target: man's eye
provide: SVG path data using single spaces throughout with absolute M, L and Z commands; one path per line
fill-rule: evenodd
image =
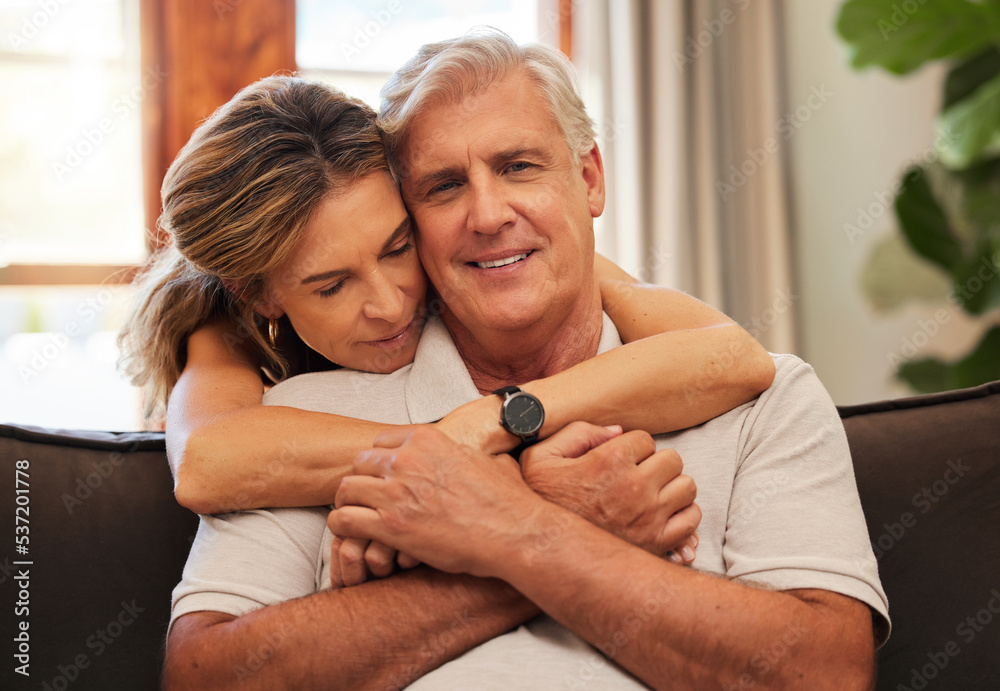
M 531 167 L 531 164 L 524 162 L 518 162 L 507 165 L 507 172 L 521 172 L 526 170 Z
M 454 182 L 446 182 L 435 186 L 431 189 L 429 194 L 433 194 L 448 191 L 455 188 L 458 184 Z

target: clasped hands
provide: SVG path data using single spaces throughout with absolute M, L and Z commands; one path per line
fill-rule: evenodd
M 354 462 L 354 474 L 343 479 L 327 523 L 334 536 L 331 559 L 331 578 L 334 588 L 359 584 L 371 577 L 383 577 L 423 562 L 442 571 L 488 577 L 499 577 L 501 555 L 524 548 L 559 525 L 567 510 L 635 545 L 680 564 L 691 564 L 697 544 L 696 530 L 701 518 L 694 481 L 682 473 L 682 460 L 672 449 L 657 451 L 650 434 L 575 422 L 522 453 L 519 466 L 508 454 L 492 456 L 459 443 L 431 426 L 394 429 L 378 435 L 371 449 L 360 454 Z

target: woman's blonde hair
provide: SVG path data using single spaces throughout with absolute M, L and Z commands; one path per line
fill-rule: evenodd
M 162 187 L 163 212 L 157 225 L 169 236 L 168 244 L 153 255 L 134 282 L 137 294 L 118 341 L 121 349 L 120 367 L 133 384 L 146 388 L 146 418 L 161 414 L 186 362 L 186 340 L 195 329 L 210 319 L 224 317 L 235 326 L 232 337 L 240 342 L 249 341 L 260 354 L 260 364 L 280 380 L 289 374 L 288 360 L 262 334 L 263 319 L 253 310 L 257 302 L 267 297 L 267 278 L 289 258 L 300 240 L 311 212 L 323 198 L 378 170 L 388 170 L 384 148 L 372 108 L 329 86 L 289 76 L 274 76 L 249 85 L 199 126 L 167 171 Z

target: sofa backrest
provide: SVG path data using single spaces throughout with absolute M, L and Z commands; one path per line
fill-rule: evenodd
M 879 689 L 898 691 L 908 689 L 994 689 L 1000 679 L 1000 381 L 971 389 L 841 408 L 854 462 L 858 487 L 893 624 L 891 636 L 879 654 Z
M 158 685 L 171 593 L 180 576 L 198 519 L 174 502 L 162 433 L 64 432 L 0 424 L 0 468 L 7 490 L 0 493 L 0 524 L 6 532 L 0 552 L 0 634 L 2 659 L 9 661 L 0 672 L 0 688 L 77 689 L 155 689 Z M 889 601 L 894 632 L 879 654 L 879 690 L 981 689 L 1000 678 L 1000 400 L 999 382 L 975 389 L 841 408 L 854 460 L 859 490 Z M 21 644 L 27 647 L 29 679 L 16 674 Z M 26 555 L 17 555 L 15 539 L 25 534 Z M 27 641 L 16 641 L 26 623 Z
M 199 520 L 174 501 L 162 433 L 65 432 L 0 424 L 0 471 L 5 491 L 0 492 L 0 513 L 4 546 L 0 553 L 0 590 L 4 607 L 0 608 L 0 651 L 5 662 L 0 673 L 0 689 L 158 689 L 163 639 L 169 615 L 171 590 L 178 581 Z M 28 529 L 20 532 L 26 554 L 16 553 L 15 523 Z M 28 678 L 15 671 L 27 660 Z M 26 649 L 28 658 L 15 657 Z

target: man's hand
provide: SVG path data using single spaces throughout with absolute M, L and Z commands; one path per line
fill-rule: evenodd
M 654 441 L 648 433 L 637 431 L 622 434 L 620 428 L 606 428 L 575 421 L 548 439 L 525 450 L 521 456 L 521 471 L 528 485 L 546 499 L 575 512 L 596 525 L 629 542 L 660 556 L 677 549 L 680 562 L 692 562 L 697 539 L 694 534 L 701 519 L 701 509 L 694 503 L 696 488 L 692 478 L 681 474 L 682 461 L 674 450 L 656 451 Z
M 374 540 L 397 549 L 439 570 L 481 576 L 495 575 L 494 561 L 499 543 L 518 544 L 536 527 L 539 512 L 562 510 L 549 504 L 527 487 L 516 463 L 507 455 L 494 457 L 453 441 L 442 432 L 425 426 L 387 431 L 375 438 L 374 448 L 359 455 L 354 464 L 354 475 L 344 478 L 337 492 L 336 507 L 327 520 L 331 531 L 341 537 Z

